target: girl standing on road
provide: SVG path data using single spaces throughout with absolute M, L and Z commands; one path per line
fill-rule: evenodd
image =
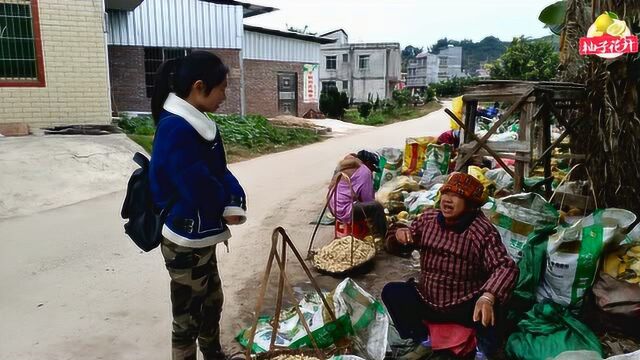
M 159 208 L 170 208 L 162 232 L 161 250 L 171 279 L 170 283 L 173 319 L 172 346 L 172 359 L 196 360 L 196 339 L 205 360 L 225 359 L 220 340 L 219 324 L 223 303 L 223 293 L 216 260 L 216 244 L 227 241 L 231 236 L 228 225 L 239 225 L 246 221 L 245 194 L 238 181 L 228 169 L 223 143 L 215 122 L 206 116 L 204 112 L 215 112 L 226 98 L 228 69 L 215 54 L 199 51 L 182 58 L 170 60 L 162 64 L 156 75 L 154 91 L 151 103 L 156 130 L 150 166 L 150 181 L 155 205 Z

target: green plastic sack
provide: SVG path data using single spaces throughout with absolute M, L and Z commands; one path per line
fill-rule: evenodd
M 535 305 L 532 310 L 526 313 L 525 318 L 518 323 L 518 331 L 512 334 L 508 339 L 505 350 L 507 355 L 510 359 L 525 360 L 543 360 L 557 356 L 566 351 L 589 350 L 602 355 L 602 349 L 599 341 L 595 334 L 585 325 L 573 317 L 567 309 L 557 304 L 549 303 Z
M 378 190 L 383 185 L 400 175 L 403 163 L 403 154 L 402 150 L 393 148 L 383 148 L 378 152 L 379 158 L 379 167 L 380 171 L 374 174 L 374 190 Z
M 383 360 L 387 346 L 389 318 L 383 305 L 376 299 L 359 286 L 351 278 L 345 278 L 332 293 L 327 295 L 327 300 L 334 310 L 336 318 L 335 322 L 330 320 L 321 300 L 317 294 L 309 294 L 297 305 L 312 332 L 313 337 L 320 348 L 326 348 L 335 344 L 338 340 L 349 337 L 354 345 L 364 353 L 355 355 L 362 355 L 369 359 L 376 360 Z M 312 343 L 296 311 L 292 308 L 281 312 L 275 346 L 291 349 L 312 348 Z M 273 330 L 272 325 L 273 319 L 267 316 L 259 317 L 257 330 L 254 339 L 252 352 L 257 353 L 265 352 L 269 347 Z M 243 329 L 235 339 L 244 347 L 248 346 L 251 328 Z
M 546 262 L 547 241 L 549 237 L 556 229 L 552 226 L 533 231 L 528 237 L 528 240 L 523 244 L 520 252 L 521 256 L 518 262 L 519 272 L 519 276 L 510 301 L 507 314 L 508 319 L 514 321 L 520 320 L 525 312 L 531 309 L 536 302 L 536 294 L 541 280 L 543 276 Z
M 536 230 L 542 230 L 555 227 L 558 222 L 559 214 L 554 207 L 539 195 L 532 193 L 523 193 L 502 198 L 495 201 L 495 206 L 489 217 L 491 221 L 495 225 L 509 254 L 518 264 L 523 255 L 522 251 L 532 233 Z
M 542 283 L 537 292 L 538 301 L 550 300 L 556 303 L 576 309 L 581 307 L 584 295 L 593 284 L 604 248 L 609 244 L 618 244 L 625 239 L 624 230 L 636 221 L 636 215 L 626 210 L 610 208 L 608 209 L 599 209 L 587 217 L 580 220 L 572 226 L 559 228 L 557 234 L 550 236 L 548 243 L 546 268 Z

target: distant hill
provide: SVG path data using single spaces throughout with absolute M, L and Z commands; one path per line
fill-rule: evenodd
M 504 53 L 511 42 L 502 41 L 496 37 L 489 36 L 476 43 L 471 40 L 464 40 L 460 41 L 454 40 L 450 40 L 446 38 L 438 40 L 438 42 L 431 47 L 431 51 L 437 54 L 443 48 L 450 45 L 463 47 L 463 70 L 469 74 L 473 75 L 480 68 L 480 64 L 486 62 L 490 63 L 498 59 Z M 558 51 L 559 49 L 559 36 L 554 35 L 550 35 L 541 38 L 531 39 L 529 41 L 540 41 L 551 42 Z
M 560 36 L 559 36 L 552 34 L 547 36 L 535 39 L 531 39 L 530 41 L 548 42 L 552 44 L 555 50 L 559 51 L 560 49 Z

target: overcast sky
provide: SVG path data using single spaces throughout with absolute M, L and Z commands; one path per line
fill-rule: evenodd
M 302 28 L 307 24 L 311 31 L 321 34 L 341 27 L 348 33 L 350 42 L 400 42 L 401 46 L 411 45 L 428 47 L 444 36 L 456 40 L 469 39 L 478 41 L 489 35 L 496 36 L 505 41 L 509 41 L 515 36 L 541 37 L 551 34 L 537 19 L 541 10 L 556 0 L 246 0 L 246 2 L 275 7 L 281 10 L 268 14 L 261 15 L 244 20 L 247 24 L 283 30 L 287 25 Z

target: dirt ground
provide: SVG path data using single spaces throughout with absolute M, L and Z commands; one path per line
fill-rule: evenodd
M 120 215 L 126 178 L 111 180 L 99 186 L 110 191 L 105 195 L 43 211 L 36 210 L 21 216 L 0 219 L 0 281 L 3 287 L 0 296 L 0 359 L 169 359 L 171 319 L 168 275 L 158 249 L 144 254 L 124 235 Z M 256 297 L 253 291 L 258 288 L 269 250 L 271 231 L 277 226 L 285 227 L 298 247 L 305 250 L 313 227 L 308 223 L 318 216 L 329 179 L 338 160 L 350 152 L 387 146 L 403 147 L 406 137 L 436 135 L 448 128 L 448 118 L 441 110 L 425 117 L 380 128 L 363 129 L 315 144 L 230 165 L 248 193 L 248 222 L 232 229 L 229 252 L 222 246 L 216 251 L 226 299 L 221 326 L 224 344 L 231 349 L 235 346 L 234 338 L 241 329 L 249 325 Z M 357 282 L 366 281 L 387 272 L 382 262 L 377 262 L 374 271 Z M 19 185 L 23 176 L 17 172 L 1 181 Z M 118 161 L 123 165 L 131 164 L 132 150 Z M 329 291 L 336 282 L 332 278 L 320 278 Z M 55 172 L 54 164 L 42 171 Z M 319 238 L 319 243 L 329 240 L 326 236 Z M 297 273 L 295 281 L 304 281 Z M 372 288 L 374 296 L 380 289 Z
M 46 142 L 36 151 L 31 149 L 37 142 L 23 148 L 25 156 L 21 161 L 19 147 L 1 155 L 0 189 L 6 212 L 8 200 L 24 208 L 23 216 L 0 217 L 0 320 L 0 360 L 39 359 L 55 360 L 78 359 L 169 359 L 171 319 L 168 276 L 159 250 L 143 254 L 124 234 L 119 214 L 133 153 L 138 148 L 132 143 L 119 145 L 120 139 L 100 137 L 95 140 L 98 147 L 105 147 L 104 142 L 115 141 L 116 151 L 91 152 L 96 147 L 88 143 L 79 146 L 90 150 L 80 152 L 67 150 L 66 141 L 46 152 Z M 233 228 L 229 253 L 222 246 L 216 251 L 226 299 L 221 326 L 224 345 L 229 352 L 237 351 L 239 346 L 234 339 L 240 330 L 250 325 L 262 273 L 266 264 L 272 230 L 279 225 L 285 228 L 300 251 L 305 254 L 313 228 L 309 223 L 318 217 L 330 175 L 338 159 L 350 152 L 387 146 L 402 147 L 406 137 L 438 134 L 448 128 L 449 120 L 441 110 L 425 117 L 380 128 L 357 129 L 319 143 L 230 165 L 231 169 L 240 180 L 248 194 L 249 218 L 245 225 Z M 382 287 L 387 281 L 404 280 L 418 273 L 412 260 L 382 254 L 375 260 L 372 271 L 352 278 L 374 296 L 379 296 Z M 12 155 L 27 170 L 32 153 L 55 158 L 59 154 L 80 163 L 78 172 L 68 174 L 54 162 L 25 172 L 2 160 Z M 601 333 L 607 354 L 635 350 L 639 345 L 610 334 Z M 306 276 L 290 261 L 292 281 L 300 292 L 309 289 Z M 317 273 L 316 277 L 324 290 L 332 290 L 340 280 Z M 322 227 L 316 243 L 319 247 L 331 239 L 331 227 Z M 89 198 L 70 199 L 64 196 L 75 191 L 85 195 L 88 189 L 95 194 Z M 83 173 L 86 165 L 90 174 L 99 174 L 101 180 L 92 184 Z M 111 163 L 102 168 L 87 160 L 98 156 Z M 264 313 L 273 312 L 273 302 L 268 300 Z M 271 286 L 269 295 L 272 300 L 276 286 Z M 594 318 L 593 323 L 606 323 L 604 319 Z M 4 143 L 0 142 L 0 151 L 8 151 Z M 109 166 L 117 166 L 119 171 L 111 171 Z
M 122 184 L 126 182 L 136 166 L 131 160 L 133 153 L 144 150 L 121 134 L 98 136 L 50 135 L 49 136 L 7 137 L 0 139 L 0 205 L 0 219 L 31 214 L 72 204 L 122 190 Z

